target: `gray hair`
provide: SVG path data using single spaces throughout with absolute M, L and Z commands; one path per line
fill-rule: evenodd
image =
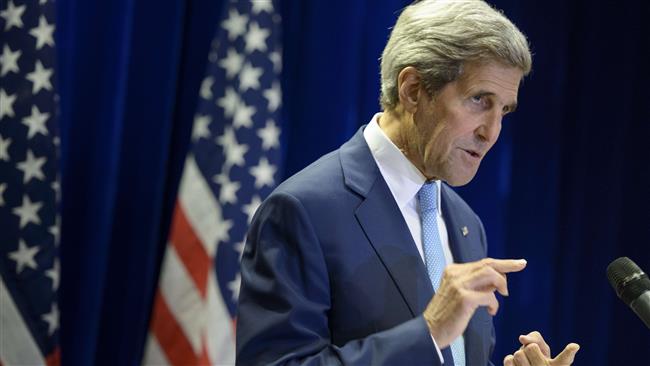
M 432 96 L 446 84 L 455 80 L 461 75 L 463 64 L 467 62 L 496 61 L 521 69 L 526 76 L 530 71 L 532 62 L 527 40 L 517 27 L 500 12 L 481 0 L 425 0 L 406 7 L 397 20 L 381 58 L 381 105 L 386 110 L 393 110 L 398 104 L 397 78 L 402 69 L 409 66 L 415 67 L 422 76 L 425 90 Z

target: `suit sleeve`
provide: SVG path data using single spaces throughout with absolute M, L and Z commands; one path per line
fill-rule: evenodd
M 421 315 L 394 327 L 342 345 L 331 344 L 328 316 L 331 307 L 329 278 L 323 251 L 304 207 L 294 196 L 284 193 L 274 193 L 262 205 L 256 214 L 250 229 L 241 264 L 242 281 L 239 300 L 237 324 L 237 365 L 377 365 L 416 364 L 441 365 L 425 321 Z

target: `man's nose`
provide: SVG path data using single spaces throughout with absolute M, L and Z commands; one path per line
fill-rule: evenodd
M 500 133 L 502 120 L 503 116 L 496 111 L 492 111 L 486 118 L 476 131 L 478 138 L 482 141 L 490 144 L 491 145 L 495 143 Z

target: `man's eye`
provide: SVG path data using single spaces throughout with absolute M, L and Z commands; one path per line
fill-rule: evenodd
M 472 96 L 471 98 L 472 102 L 476 103 L 477 104 L 482 104 L 484 101 L 484 97 L 480 95 L 476 95 L 478 96 Z

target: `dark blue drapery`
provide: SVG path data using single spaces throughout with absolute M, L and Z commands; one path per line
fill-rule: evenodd
M 509 277 L 511 297 L 501 299 L 494 363 L 517 348 L 517 335 L 538 328 L 557 352 L 570 340 L 582 344 L 578 365 L 644 365 L 650 363 L 650 332 L 614 295 L 605 278 L 605 266 L 617 256 L 626 255 L 650 272 L 650 253 L 647 242 L 650 232 L 650 166 L 646 157 L 646 137 L 650 135 L 649 73 L 650 5 L 644 2 L 526 1 L 492 1 L 528 35 L 534 55 L 534 70 L 521 87 L 518 111 L 505 121 L 500 140 L 485 160 L 475 180 L 459 190 L 485 221 L 492 256 L 529 259 L 527 270 Z M 63 364 L 138 364 L 142 353 L 153 292 L 181 165 L 189 139 L 193 111 L 209 45 L 221 4 L 209 1 L 115 1 L 100 3 L 75 0 L 57 0 L 57 38 L 61 102 L 63 223 L 62 231 L 61 334 Z M 409 1 L 388 0 L 283 1 L 282 15 L 284 30 L 283 104 L 286 174 L 291 174 L 343 142 L 378 109 L 379 72 L 378 59 L 400 8 Z
M 61 306 L 61 344 L 63 365 L 89 365 L 93 364 L 132 365 L 140 363 L 147 331 L 150 310 L 175 194 L 189 138 L 196 99 L 215 25 L 214 21 L 221 7 L 218 1 L 140 1 L 120 0 L 105 2 L 58 0 L 57 5 L 57 38 L 61 102 L 62 180 Z

